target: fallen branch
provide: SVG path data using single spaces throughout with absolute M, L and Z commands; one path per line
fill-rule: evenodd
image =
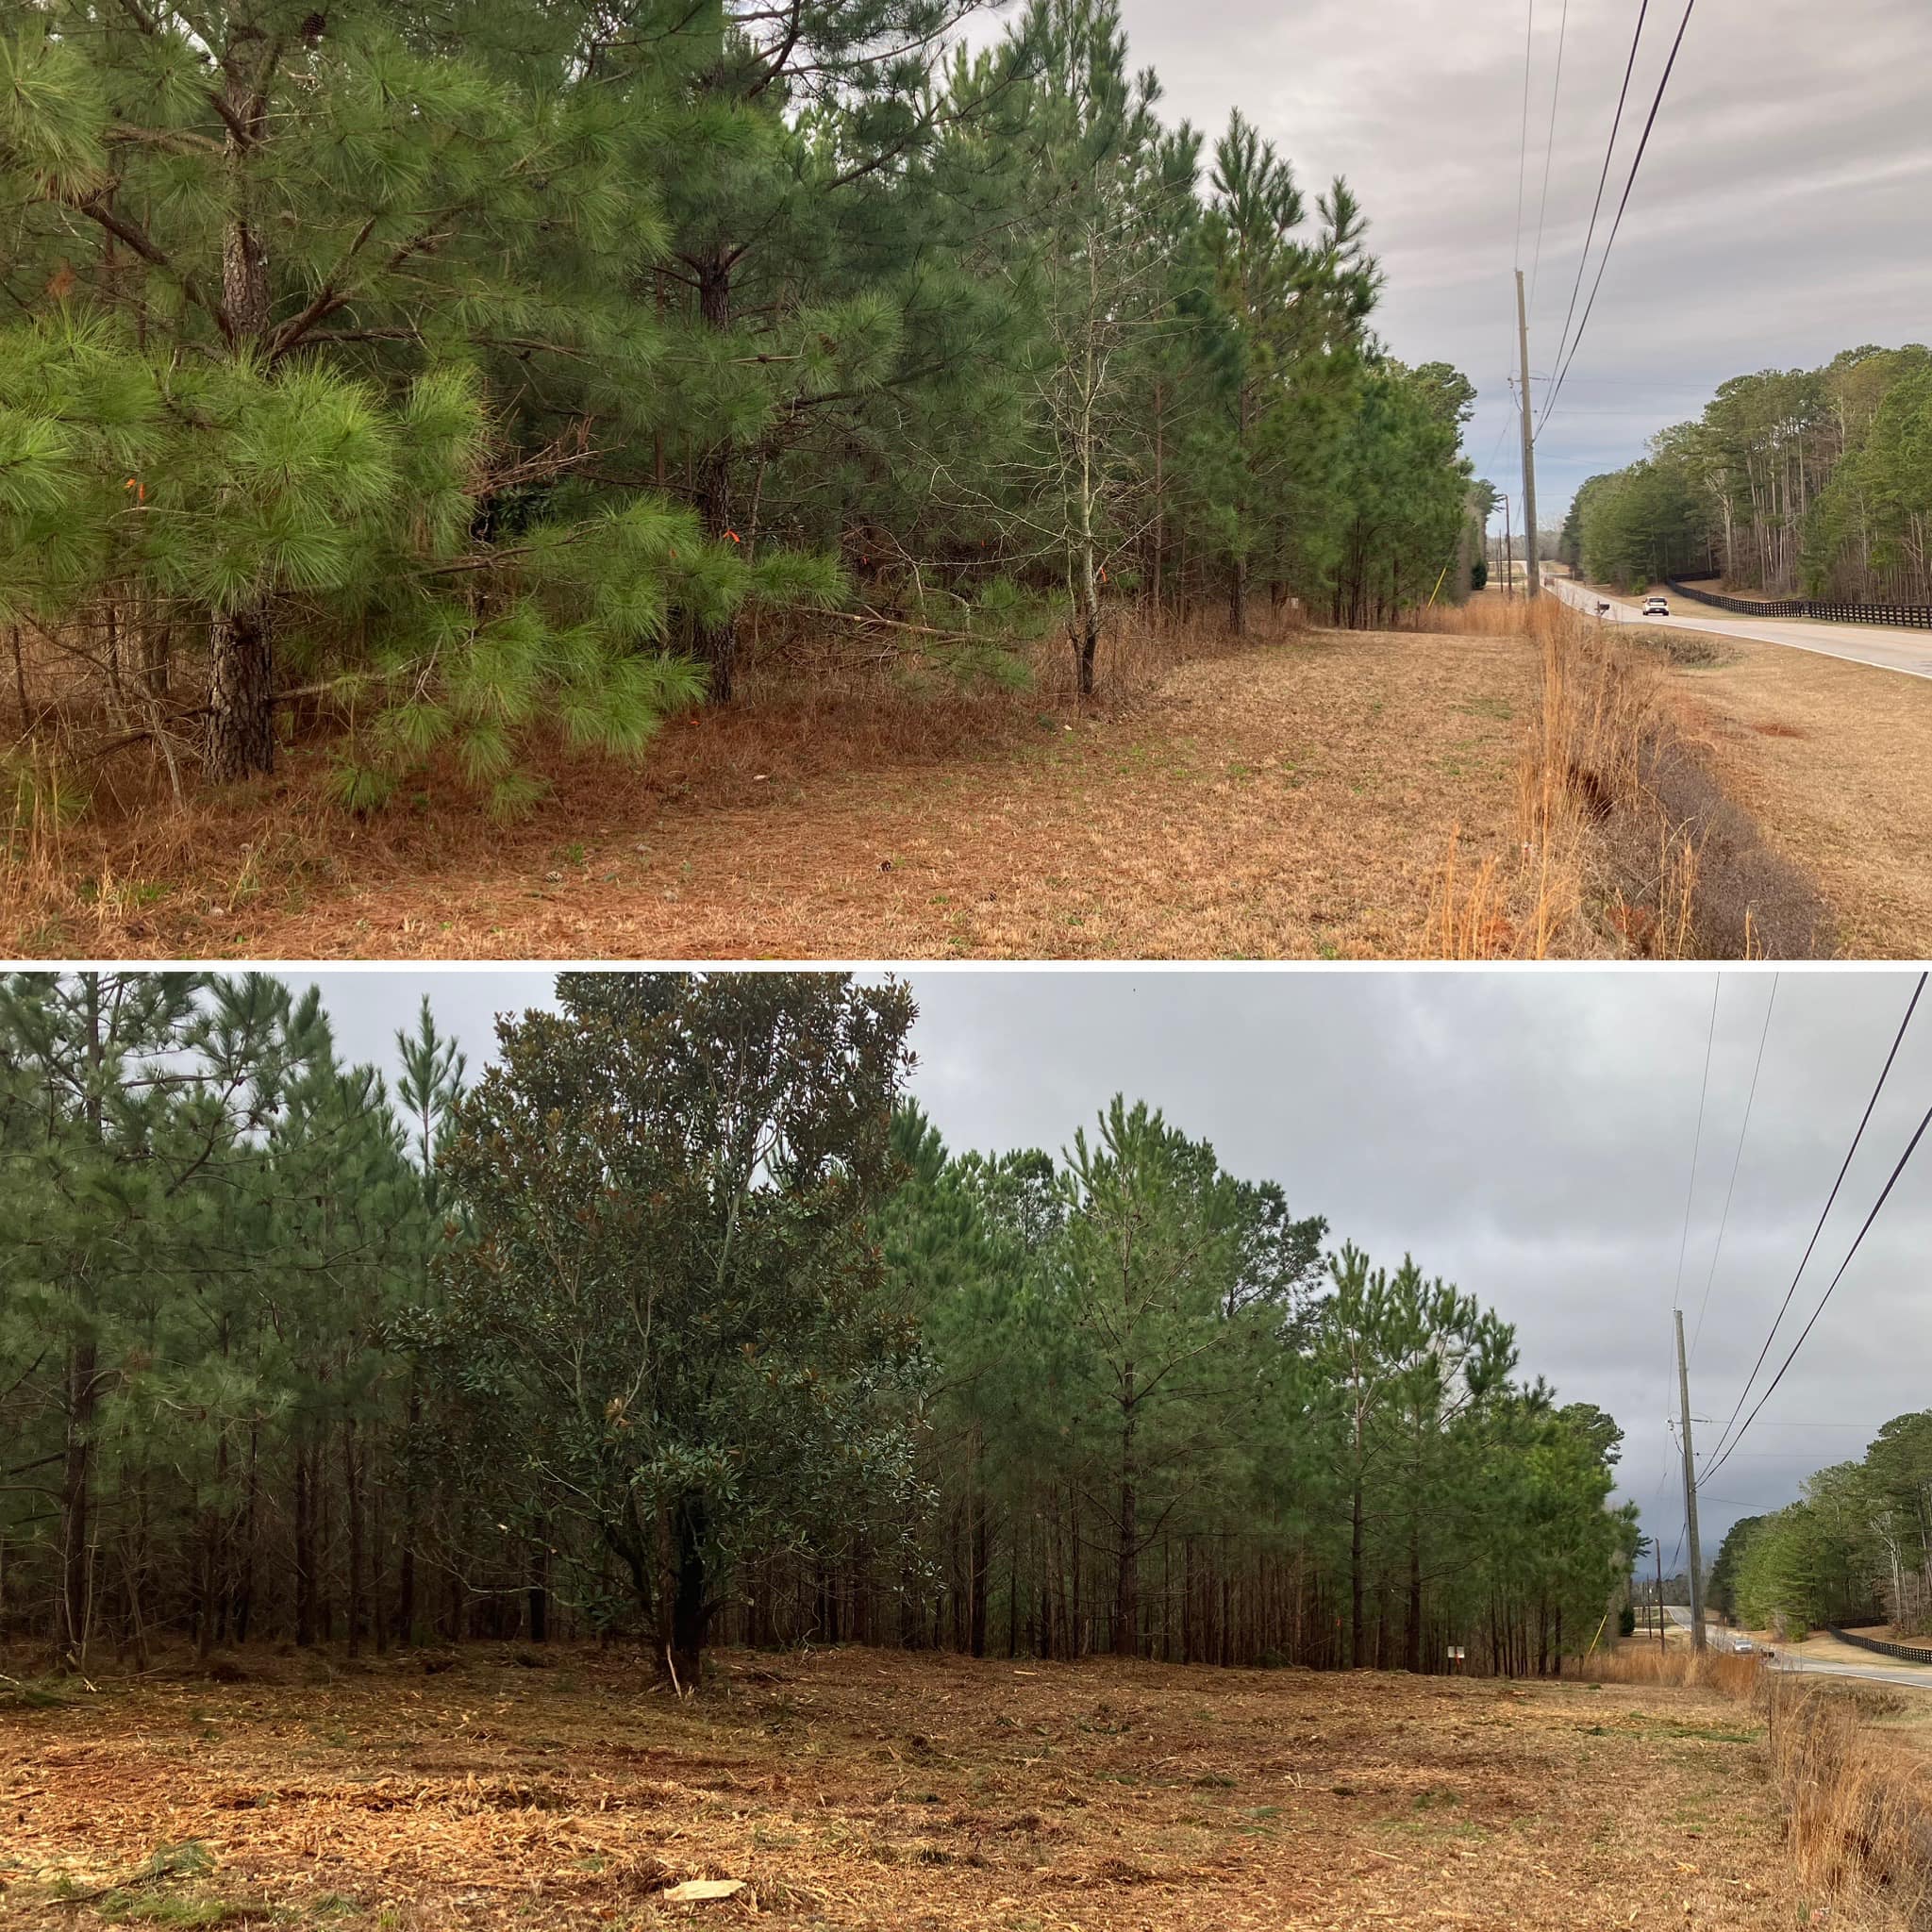
M 895 620 L 869 610 L 858 613 L 791 607 L 804 614 L 833 617 L 846 622 L 862 625 L 868 624 L 957 642 L 974 642 L 982 641 L 971 633 L 943 629 L 902 620 Z

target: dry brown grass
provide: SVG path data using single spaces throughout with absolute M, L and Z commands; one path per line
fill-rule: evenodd
M 746 1891 L 694 1912 L 708 1922 L 809 1928 L 1108 1928 L 1108 1932 L 1460 1927 L 1544 1932 L 1613 1925 L 1772 1932 L 1806 1923 L 1803 1888 L 1783 1857 L 1760 1726 L 1710 1690 L 1088 1663 L 1036 1666 L 863 1651 L 723 1657 L 719 1685 L 694 1705 L 650 1693 L 644 1662 L 590 1650 L 541 1654 L 542 1670 L 476 1648 L 437 1676 L 402 1658 L 350 1674 L 322 1658 L 245 1659 L 242 1682 L 154 1675 L 58 1709 L 0 1713 L 3 1924 L 81 1926 L 139 1913 L 203 1924 L 261 1922 L 415 1932 L 449 1927 L 641 1928 L 690 1920 L 662 1888 L 693 1876 L 744 1879 Z M 187 1840 L 205 1846 L 210 1868 L 63 1907 L 50 1892 L 107 1889 Z
M 1932 1700 L 1917 1693 L 1896 1694 L 1877 1684 L 1774 1670 L 1758 1657 L 1713 1652 L 1698 1656 L 1686 1645 L 1660 1650 L 1649 1642 L 1628 1641 L 1596 1662 L 1595 1674 L 1608 1683 L 1684 1686 L 1709 1691 L 1764 1716 L 1770 1764 L 1786 1810 L 1790 1853 L 1806 1891 L 1830 1902 L 1831 1923 L 1878 1932 L 1922 1932 L 1932 1924 Z
M 1921 958 L 1932 953 L 1932 680 L 1750 640 L 1725 640 L 1725 663 L 1713 669 L 1669 674 L 1690 729 L 1698 735 L 1724 787 L 1758 820 L 1773 846 L 1816 879 L 1831 909 L 1840 952 L 1855 958 Z
M 1451 958 L 1621 956 L 1657 958 L 1812 956 L 1827 943 L 1824 908 L 1802 871 L 1768 851 L 1754 821 L 1725 794 L 1667 675 L 1668 657 L 1644 649 L 1642 639 L 1605 633 L 1552 596 L 1535 602 L 1482 595 L 1461 608 L 1426 611 L 1417 621 L 1453 635 L 1518 635 L 1530 641 L 1539 655 L 1541 677 L 1517 762 L 1519 850 L 1511 867 L 1468 872 L 1452 850 L 1437 882 L 1430 950 Z
M 1162 637 L 1123 627 L 1103 668 L 1106 705 L 1082 708 L 1049 686 L 1019 698 L 909 691 L 862 658 L 827 657 L 822 675 L 774 671 L 738 705 L 668 725 L 641 770 L 591 760 L 557 766 L 557 795 L 527 824 L 497 826 L 447 795 L 420 796 L 366 824 L 318 806 L 318 753 L 298 753 L 274 783 L 177 811 L 161 802 L 64 824 L 14 869 L 0 932 L 20 956 L 792 958 L 1407 957 L 1420 950 L 1439 858 L 1455 832 L 1478 864 L 1510 845 L 1516 734 L 1533 691 L 1534 659 L 1515 639 L 1287 631 L 1236 648 L 1211 632 Z

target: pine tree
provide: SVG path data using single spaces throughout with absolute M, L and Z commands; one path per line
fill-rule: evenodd
M 344 800 L 365 806 L 435 752 L 508 809 L 532 795 L 514 756 L 517 736 L 553 719 L 574 741 L 634 751 L 698 683 L 663 643 L 674 599 L 722 619 L 748 595 L 825 595 L 826 573 L 778 554 L 758 574 L 659 498 L 591 484 L 601 420 L 657 366 L 659 335 L 612 266 L 652 257 L 665 237 L 634 105 L 600 83 L 582 57 L 604 9 L 562 7 L 525 35 L 520 8 L 485 4 L 423 11 L 360 0 L 323 11 L 285 0 L 241 0 L 214 9 L 63 0 L 0 42 L 0 175 L 21 207 L 25 235 L 9 280 L 27 321 L 0 335 L 0 444 L 13 459 L 0 509 L 10 618 L 86 635 L 113 706 L 157 738 L 171 729 L 170 664 L 206 639 L 201 758 L 218 780 L 271 768 L 276 705 L 305 675 L 358 719 L 340 774 Z M 561 380 L 572 405 L 560 423 L 528 401 Z M 522 441 L 501 437 L 505 400 L 518 402 Z
M 958 373 L 984 342 L 985 327 L 952 312 L 962 285 L 949 271 L 944 199 L 924 169 L 944 130 L 970 118 L 1011 79 L 1010 58 L 956 67 L 951 88 L 934 86 L 933 54 L 980 0 L 805 0 L 778 11 L 732 0 L 700 13 L 662 1 L 624 11 L 675 25 L 657 37 L 637 25 L 635 81 L 654 127 L 648 160 L 662 187 L 669 247 L 648 275 L 654 318 L 666 332 L 665 379 L 644 422 L 655 481 L 686 495 L 711 542 L 756 554 L 768 525 L 823 544 L 814 572 L 803 550 L 789 567 L 796 597 L 829 596 L 841 581 L 833 562 L 851 507 L 827 498 L 820 458 L 839 426 L 863 440 L 867 403 Z M 734 606 L 691 605 L 691 634 L 715 698 L 732 695 L 741 651 Z
M 104 1465 L 124 1491 L 154 1457 L 153 1430 L 195 1409 L 171 1409 L 152 1397 L 198 1375 L 214 1415 L 237 1388 L 200 1365 L 225 1324 L 221 1310 L 234 1276 L 227 1236 L 258 1158 L 256 1138 L 266 1127 L 291 1059 L 286 988 L 263 975 L 212 983 L 196 974 L 87 973 L 74 976 L 17 974 L 0 988 L 0 1065 L 6 1069 L 0 1143 L 8 1149 L 14 1202 L 39 1204 L 29 1219 L 7 1213 L 4 1272 L 10 1284 L 8 1348 L 32 1366 L 11 1391 L 58 1433 L 42 1467 L 60 1471 L 47 1493 L 58 1513 L 60 1563 L 57 1637 L 60 1657 L 83 1670 L 107 1577 L 130 1556 L 112 1542 L 127 1526 L 103 1512 Z M 175 1460 L 199 1466 L 199 1445 L 184 1445 Z

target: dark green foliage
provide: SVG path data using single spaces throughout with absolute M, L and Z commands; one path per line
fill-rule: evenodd
M 464 1204 L 467 1239 L 450 1251 L 444 1328 L 465 1405 L 476 1411 L 479 1474 L 531 1545 L 559 1544 L 591 1573 L 575 1596 L 599 1606 L 613 1581 L 655 1631 L 666 1674 L 694 1684 L 712 1617 L 747 1553 L 799 1544 L 837 1558 L 860 1495 L 910 1518 L 905 1400 L 916 1381 L 916 1329 L 891 1297 L 864 1223 L 887 1191 L 891 1121 L 912 1009 L 904 989 L 862 991 L 833 975 L 565 975 L 559 1015 L 534 1012 L 499 1029 L 500 1058 L 459 1108 L 443 1179 Z
M 1431 594 L 1456 555 L 1466 482 L 1454 377 L 1387 362 L 1369 327 L 1380 284 L 1361 209 L 1340 180 L 1308 210 L 1286 161 L 1237 113 L 1203 174 L 1201 136 L 1159 120 L 1158 80 L 1133 69 L 1112 0 L 1038 0 L 991 46 L 943 49 L 975 0 L 806 0 L 788 9 L 661 0 L 460 0 L 455 6 L 46 0 L 0 29 L 0 194 L 10 227 L 0 343 L 0 614 L 86 688 L 104 730 L 224 780 L 269 770 L 292 720 L 329 732 L 337 799 L 365 811 L 434 771 L 511 812 L 537 796 L 545 744 L 640 755 L 667 713 L 735 687 L 750 610 L 883 625 L 918 686 L 1024 682 L 1026 644 L 1066 623 L 1084 691 L 1112 616 L 1135 604 L 1161 618 L 1210 605 L 1242 629 L 1251 597 L 1367 624 Z
M 192 1553 L 177 1575 L 178 1602 L 203 1650 L 248 1635 L 259 1582 L 252 1553 L 271 1491 L 294 1497 L 294 1626 L 305 1639 L 314 1631 L 314 1521 L 308 1503 L 324 1467 L 341 1468 L 350 1549 L 346 1613 L 352 1646 L 368 1627 L 360 1558 L 367 1430 L 377 1424 L 391 1366 L 381 1341 L 424 1252 L 420 1192 L 375 1076 L 337 1063 L 320 1004 L 260 974 L 236 980 L 140 973 L 16 976 L 0 989 L 0 1146 L 7 1181 L 0 1224 L 0 1389 L 18 1431 L 34 1444 L 5 1495 L 8 1528 L 59 1553 L 36 1608 L 64 1660 L 82 1668 L 109 1590 L 133 1591 L 115 1642 L 145 1653 L 140 1580 L 164 1548 Z
M 1750 1624 L 1783 1626 L 1797 1636 L 1815 1624 L 1856 1622 L 1880 1612 L 1906 1633 L 1932 1634 L 1932 1410 L 1897 1416 L 1882 1425 L 1860 1461 L 1834 1465 L 1806 1479 L 1801 1499 L 1769 1515 L 1740 1518 L 1726 1535 L 1712 1573 L 1712 1594 L 1725 1609 Z
M 1745 1546 L 1765 1520 L 1760 1514 L 1737 1518 L 1726 1532 L 1709 1574 L 1707 1595 L 1711 1604 L 1727 1618 L 1734 1620 L 1738 1617 L 1737 1575 L 1740 1559 Z
M 0 36 L 0 182 L 20 225 L 8 283 L 23 318 L 0 334 L 0 568 L 8 618 L 90 642 L 116 724 L 163 735 L 192 718 L 209 774 L 233 778 L 273 763 L 277 693 L 318 682 L 347 719 L 338 793 L 365 808 L 435 754 L 505 809 L 532 795 L 519 745 L 541 723 L 574 742 L 630 753 L 701 684 L 671 645 L 675 608 L 712 622 L 754 597 L 813 601 L 837 594 L 837 571 L 820 559 L 748 561 L 661 497 L 585 478 L 624 396 L 652 381 L 663 342 L 628 284 L 665 240 L 641 99 L 586 69 L 585 40 L 608 26 L 599 8 L 560 6 L 531 30 L 529 8 L 478 4 L 429 10 L 355 0 L 322 10 L 265 0 L 205 10 L 59 0 Z M 183 708 L 174 684 L 177 658 L 207 699 Z
M 1493 1670 L 1535 1672 L 1591 1647 L 1636 1545 L 1628 1512 L 1606 1508 L 1620 1437 L 1608 1416 L 1517 1381 L 1514 1334 L 1474 1298 L 1415 1265 L 1380 1269 L 1151 1109 L 1117 1097 L 1066 1151 L 955 1157 L 903 1093 L 912 1007 L 905 989 L 826 974 L 562 974 L 558 1008 L 502 1022 L 498 1055 L 475 1087 L 428 1012 L 400 1040 L 397 1087 L 338 1061 L 319 1001 L 269 978 L 136 973 L 13 976 L 0 987 L 0 1637 L 32 1639 L 48 1668 L 89 1669 L 107 1648 L 140 1664 L 160 1636 L 192 1638 L 210 1670 L 251 1637 L 360 1646 L 591 1631 L 641 1641 L 658 1671 L 693 1689 L 708 1642 L 860 1640 L 995 1652 L 1441 1668 L 1450 1643 Z M 1920 1436 L 1898 1424 L 1874 1455 L 1894 1529 L 1924 1474 Z
M 1866 347 L 1845 352 L 1822 370 L 1764 372 L 1723 383 L 1699 420 L 1659 432 L 1644 459 L 1622 471 L 1591 478 L 1580 488 L 1564 528 L 1561 554 L 1587 575 L 1628 586 L 1668 575 L 1718 574 L 1743 589 L 1790 596 L 1932 604 L 1932 568 L 1926 540 L 1932 508 L 1932 353 L 1915 343 L 1893 351 Z

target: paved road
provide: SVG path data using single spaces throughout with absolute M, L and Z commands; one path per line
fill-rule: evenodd
M 1672 618 L 1642 618 L 1639 603 L 1593 591 L 1562 577 L 1550 577 L 1548 586 L 1574 607 L 1593 614 L 1598 601 L 1609 602 L 1612 610 L 1605 622 L 1641 624 L 1650 628 L 1675 629 L 1772 642 L 1932 679 L 1932 632 L 1794 619 L 1745 619 L 1675 599 Z
M 1774 1649 L 1772 1656 L 1773 1668 L 1796 1673 L 1818 1674 L 1869 1680 L 1932 1693 L 1932 1668 L 1902 1664 L 1889 1665 L 1874 1658 L 1871 1665 L 1810 1658 L 1800 1654 Z M 1674 1626 L 1690 1628 L 1690 1611 L 1687 1606 L 1665 1605 L 1665 1612 Z
M 1905 1665 L 1887 1666 L 1875 1661 L 1872 1666 L 1858 1665 L 1807 1658 L 1787 1653 L 1774 1653 L 1774 1668 L 1796 1673 L 1819 1674 L 1870 1680 L 1932 1693 L 1932 1668 Z

